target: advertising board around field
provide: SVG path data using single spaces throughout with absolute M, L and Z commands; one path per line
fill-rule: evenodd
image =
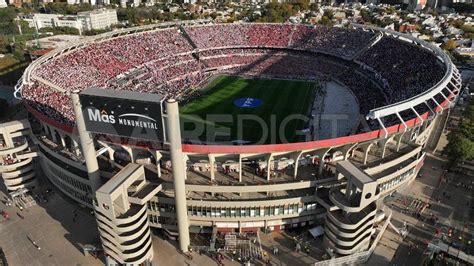
M 121 91 L 107 90 L 95 88 L 90 88 L 79 94 L 82 111 L 87 131 L 102 134 L 112 135 L 121 137 L 164 142 L 164 129 L 162 115 L 162 103 L 164 98 L 161 95 L 126 91 Z

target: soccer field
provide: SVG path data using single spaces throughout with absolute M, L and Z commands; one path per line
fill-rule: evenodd
M 291 119 L 290 115 L 299 115 L 308 116 L 317 86 L 316 82 L 270 79 L 253 79 L 231 76 L 218 76 L 207 87 L 200 91 L 201 96 L 181 107 L 181 119 L 184 124 L 184 138 L 212 141 L 234 141 L 246 143 L 257 143 L 261 144 L 293 142 L 305 140 L 300 131 L 306 127 L 309 122 L 295 118 Z M 195 129 L 195 133 L 189 132 Z

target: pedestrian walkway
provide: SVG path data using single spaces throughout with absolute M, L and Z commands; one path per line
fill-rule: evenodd
M 102 261 L 91 256 L 83 256 L 82 245 L 91 244 L 98 240 L 98 234 L 94 216 L 86 209 L 77 211 L 76 223 L 72 223 L 72 210 L 78 206 L 66 200 L 59 193 L 54 193 L 46 203 L 42 202 L 27 209 L 21 210 L 15 206 L 5 206 L 3 202 L 0 203 L 0 209 L 5 210 L 10 213 L 9 219 L 7 220 L 0 216 L 0 246 L 2 247 L 9 265 L 86 265 L 90 266 L 99 265 L 104 265 Z M 0 191 L 0 198 L 4 198 L 7 195 Z

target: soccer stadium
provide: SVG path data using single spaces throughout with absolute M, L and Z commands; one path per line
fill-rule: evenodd
M 449 109 L 459 93 L 462 82 L 458 71 L 449 58 L 439 48 L 421 40 L 389 30 L 354 24 L 344 28 L 307 25 L 254 23 L 214 24 L 207 21 L 187 21 L 152 25 L 113 31 L 86 39 L 55 50 L 33 62 L 26 70 L 16 89 L 16 96 L 22 99 L 30 114 L 31 119 L 2 128 L 4 146 L 16 150 L 4 159 L 0 171 L 9 191 L 35 186 L 39 176 L 45 177 L 61 191 L 79 204 L 94 209 L 103 248 L 109 259 L 119 263 L 140 264 L 153 259 L 151 233 L 157 231 L 179 241 L 179 248 L 185 253 L 190 247 L 205 246 L 211 250 L 219 249 L 216 238 L 230 234 L 268 232 L 321 225 L 324 229 L 323 246 L 340 257 L 373 250 L 389 212 L 383 205 L 383 198 L 414 181 L 423 163 L 426 151 L 442 129 Z M 135 116 L 132 126 L 157 129 L 163 133 L 154 139 L 105 133 L 88 128 L 86 112 L 81 111 L 90 103 L 82 100 L 83 95 L 97 97 L 90 101 L 99 111 L 95 117 L 103 122 L 115 121 L 113 110 L 126 109 Z M 137 114 L 148 109 L 132 103 L 125 107 L 107 100 L 110 95 L 124 102 L 142 98 L 159 106 L 152 119 L 156 123 L 145 123 Z M 205 245 L 193 243 L 190 235 L 210 236 Z

